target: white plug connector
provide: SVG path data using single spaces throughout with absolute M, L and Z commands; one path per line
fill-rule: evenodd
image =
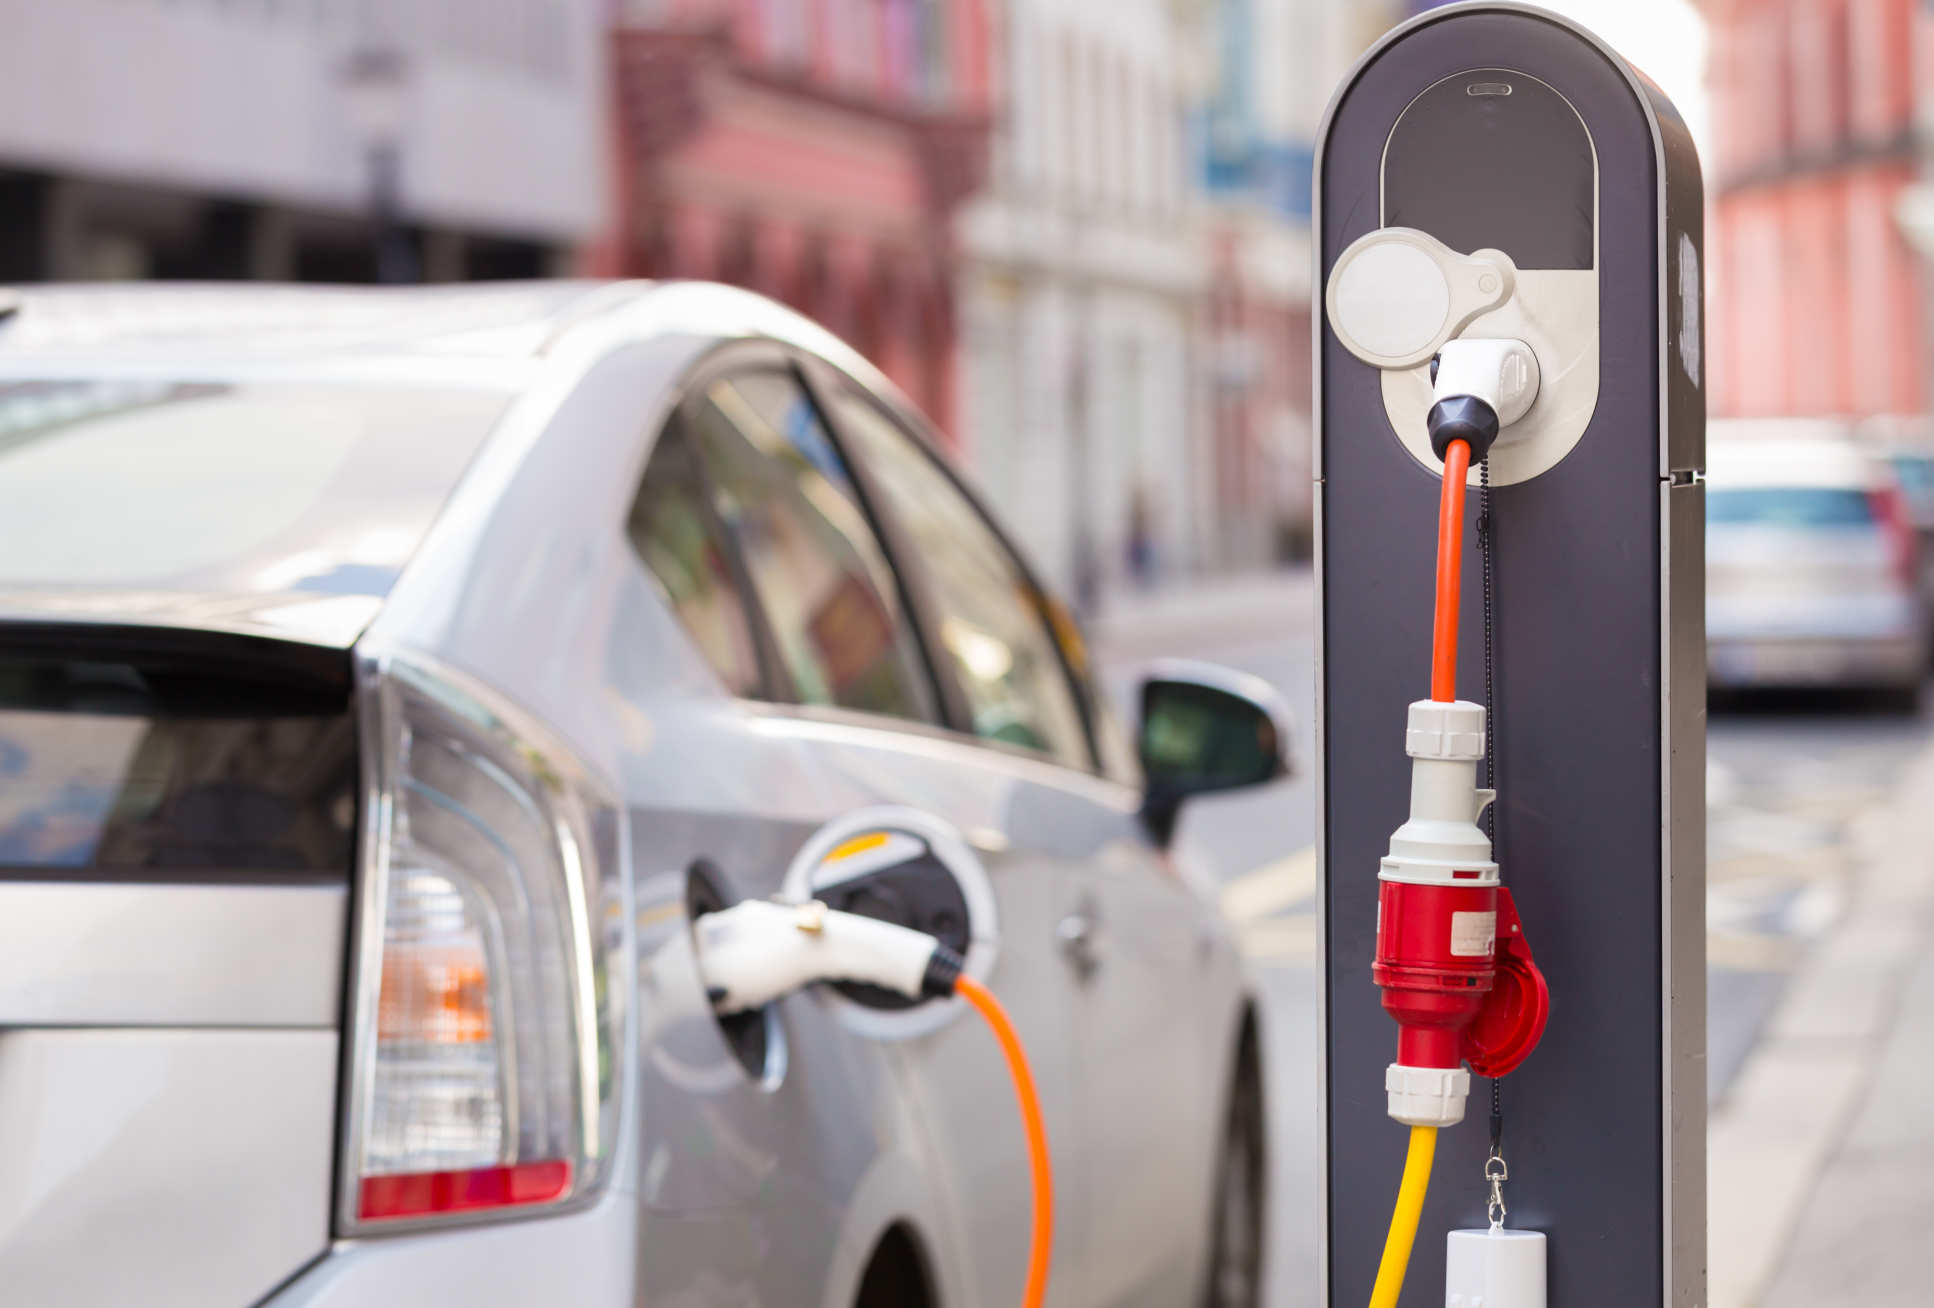
M 716 1012 L 728 1014 L 755 1009 L 809 984 L 826 981 L 871 983 L 913 998 L 950 994 L 961 963 L 933 935 L 865 916 L 830 909 L 817 901 L 789 905 L 767 900 L 750 900 L 699 917 L 693 925 L 698 965 Z
M 1470 701 L 1442 702 L 1427 699 L 1409 705 L 1405 748 L 1412 761 L 1410 808 L 1406 822 L 1394 832 L 1379 873 L 1382 880 L 1431 885 L 1498 885 L 1499 879 L 1489 840 L 1478 823 L 1484 808 L 1496 799 L 1496 791 L 1476 787 L 1477 768 L 1485 753 L 1486 709 Z
M 1541 373 L 1535 352 L 1524 341 L 1510 338 L 1460 338 L 1446 341 L 1437 353 L 1432 385 L 1436 405 L 1462 398 L 1477 400 L 1490 409 L 1500 430 L 1511 426 L 1525 416 L 1538 396 Z

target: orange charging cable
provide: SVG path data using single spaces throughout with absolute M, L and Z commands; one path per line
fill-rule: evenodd
M 1030 1165 L 1033 1207 L 1031 1243 L 1023 1308 L 1041 1308 L 1047 1285 L 1052 1244 L 1053 1208 L 1051 1161 L 1038 1095 L 1024 1049 L 1003 1007 L 988 989 L 964 973 L 954 981 L 954 991 L 972 1005 L 991 1028 L 1006 1059 L 1018 1099 L 1026 1137 Z
M 1456 697 L 1456 667 L 1461 575 L 1463 521 L 1466 482 L 1471 453 L 1468 443 L 1462 440 L 1451 440 L 1445 454 L 1438 526 L 1437 564 L 1431 678 L 1431 699 L 1440 702 L 1453 702 Z

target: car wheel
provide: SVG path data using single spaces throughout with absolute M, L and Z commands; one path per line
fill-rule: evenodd
M 1236 1073 L 1223 1127 L 1216 1176 L 1208 1284 L 1204 1298 L 1205 1308 L 1256 1308 L 1261 1303 L 1267 1176 L 1267 1155 L 1261 1074 L 1253 1032 L 1245 1032 L 1237 1059 Z

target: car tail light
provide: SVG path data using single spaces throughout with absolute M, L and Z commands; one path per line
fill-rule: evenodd
M 1881 525 L 1887 541 L 1891 562 L 1898 580 L 1910 590 L 1918 587 L 1918 539 L 1914 528 L 1909 520 L 1903 495 L 1897 486 L 1885 486 L 1870 491 L 1869 500 L 1874 517 Z
M 369 775 L 361 872 L 340 1223 L 358 1231 L 556 1207 L 586 1199 L 600 1186 L 615 1124 L 623 949 L 617 810 L 566 751 L 499 696 L 464 676 L 413 655 L 366 660 L 360 685 Z

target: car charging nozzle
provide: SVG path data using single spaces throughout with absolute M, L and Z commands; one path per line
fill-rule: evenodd
M 699 966 L 715 1010 L 722 1015 L 756 1009 L 792 991 L 822 980 L 870 983 L 914 999 L 951 996 L 964 963 L 959 956 L 930 934 L 858 914 L 834 910 L 817 901 L 789 904 L 766 900 L 745 900 L 733 907 L 699 916 L 694 925 Z
M 931 934 L 854 913 L 834 910 L 817 901 L 790 903 L 748 899 L 732 907 L 700 915 L 693 924 L 698 965 L 715 1011 L 726 1015 L 755 1009 L 814 982 L 868 982 L 916 999 L 958 996 L 981 1016 L 996 1038 L 1013 1081 L 1027 1145 L 1033 1211 L 1022 1308 L 1041 1308 L 1049 1279 L 1053 1229 L 1052 1162 L 1039 1095 L 1019 1035 L 1005 1010 L 990 990 L 964 971 L 965 961 Z

